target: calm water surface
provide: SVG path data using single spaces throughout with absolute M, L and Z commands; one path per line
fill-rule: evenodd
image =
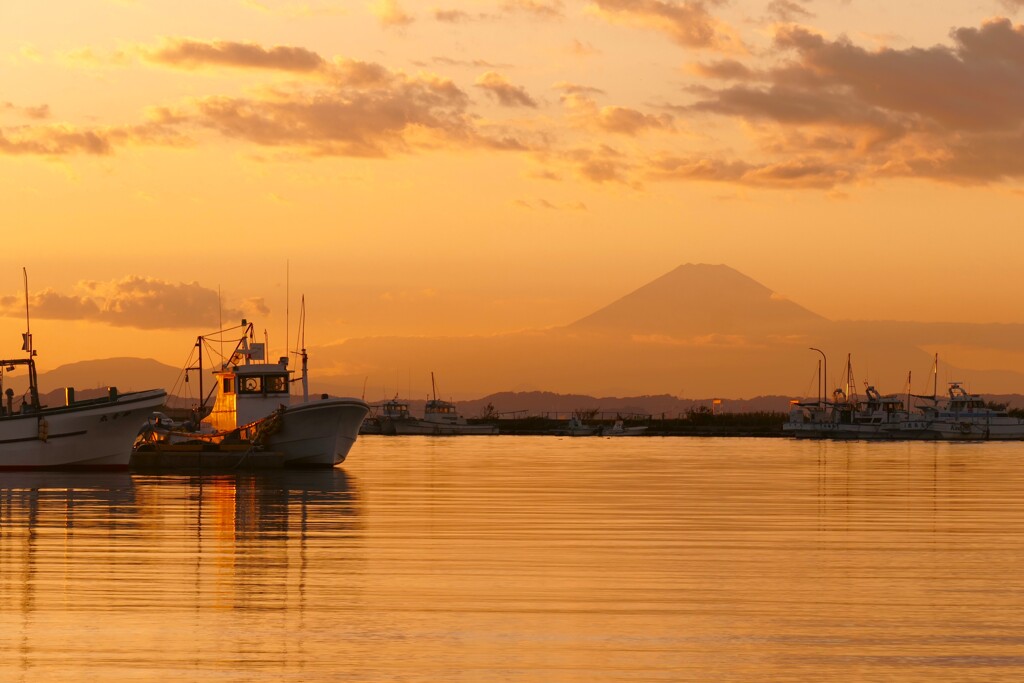
M 1024 444 L 801 443 L 779 440 L 656 438 L 621 439 L 365 437 L 343 467 L 330 472 L 181 476 L 0 473 L 0 681 L 625 681 L 1022 680 L 1024 671 Z

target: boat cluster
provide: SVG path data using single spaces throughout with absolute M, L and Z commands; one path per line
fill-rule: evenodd
M 788 421 L 782 426 L 786 433 L 796 438 L 813 439 L 892 440 L 1024 440 L 1024 420 L 1009 415 L 1004 407 L 986 403 L 980 395 L 970 393 L 958 382 L 950 382 L 945 396 L 938 395 L 936 386 L 931 395 L 906 394 L 902 396 L 894 394 L 882 395 L 872 386 L 867 386 L 863 399 L 856 394 L 848 361 L 847 388 L 834 390 L 831 400 L 792 401 Z

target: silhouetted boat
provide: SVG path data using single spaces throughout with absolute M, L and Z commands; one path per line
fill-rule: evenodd
M 285 466 L 333 466 L 345 460 L 359 433 L 360 426 L 370 409 L 364 401 L 354 398 L 330 398 L 326 394 L 316 400 L 309 400 L 307 358 L 304 348 L 300 353 L 303 396 L 291 397 L 290 387 L 292 380 L 287 357 L 281 357 L 275 364 L 264 360 L 264 344 L 252 343 L 253 325 L 243 322 L 245 331 L 227 362 L 215 371 L 217 396 L 211 411 L 204 416 L 205 397 L 191 424 L 163 427 L 158 420 L 145 425 L 135 448 L 142 450 L 173 444 L 201 443 L 214 444 L 250 443 L 253 447 L 281 453 Z M 196 345 L 201 349 L 205 339 L 201 336 Z M 200 377 L 203 371 L 200 351 L 199 368 Z

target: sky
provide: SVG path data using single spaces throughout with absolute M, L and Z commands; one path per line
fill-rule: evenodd
M 22 268 L 27 268 L 35 343 L 45 367 L 90 358 L 139 355 L 181 366 L 195 337 L 246 316 L 279 354 L 296 334 L 301 295 L 306 297 L 307 345 L 371 336 L 484 335 L 570 323 L 683 263 L 724 263 L 827 318 L 1024 323 L 1021 220 L 1024 184 L 1024 0 L 758 0 L 400 0 L 8 1 L 0 4 L 0 203 L 5 239 L 0 309 L 5 352 L 17 357 L 25 325 Z

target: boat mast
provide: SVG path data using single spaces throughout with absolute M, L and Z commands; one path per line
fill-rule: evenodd
M 435 381 L 434 374 L 432 371 L 431 374 L 432 389 L 433 399 L 436 404 L 437 399 L 436 394 L 436 386 Z
M 937 400 L 937 375 L 938 357 L 938 353 L 936 352 L 934 357 L 933 374 L 933 400 Z
M 30 318 L 29 295 L 27 269 L 23 266 L 23 274 L 25 294 L 26 316 L 26 332 L 23 336 L 23 350 L 28 353 L 29 382 L 30 402 L 33 409 L 40 410 L 40 405 L 36 370 L 33 357 L 37 354 L 33 348 L 32 337 L 30 329 Z
M 301 374 L 303 394 L 303 402 L 309 402 L 308 375 L 308 358 L 304 340 L 305 324 L 305 308 L 304 295 L 302 295 L 299 325 L 301 345 Z

